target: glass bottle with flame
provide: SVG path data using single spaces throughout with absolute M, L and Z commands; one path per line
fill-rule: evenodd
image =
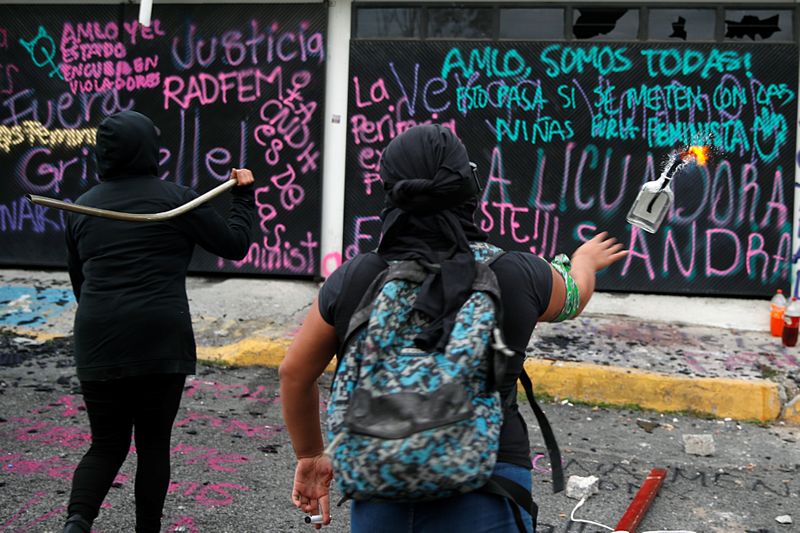
M 655 233 L 661 225 L 667 214 L 674 200 L 674 193 L 669 185 L 675 173 L 683 164 L 693 160 L 699 165 L 705 165 L 707 160 L 707 146 L 691 146 L 686 151 L 676 154 L 667 170 L 663 171 L 659 179 L 646 183 L 640 191 L 627 216 L 627 221 L 651 233 Z

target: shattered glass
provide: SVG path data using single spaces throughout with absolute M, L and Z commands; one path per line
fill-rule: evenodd
M 725 10 L 725 39 L 736 41 L 793 41 L 793 12 L 788 10 Z
M 615 8 L 574 8 L 573 13 L 573 24 L 572 31 L 575 38 L 589 40 L 636 40 L 638 36 L 639 22 L 639 13 L 637 9 Z
M 648 12 L 648 40 L 685 42 L 702 41 L 715 41 L 715 30 L 716 14 L 714 9 L 667 9 L 651 8 Z

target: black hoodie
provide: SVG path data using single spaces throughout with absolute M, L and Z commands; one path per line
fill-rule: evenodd
M 233 203 L 226 221 L 207 203 L 180 217 L 164 222 L 127 222 L 70 213 L 66 233 L 69 272 L 78 306 L 74 329 L 77 374 L 80 380 L 100 380 L 159 373 L 191 373 L 195 371 L 196 353 L 185 283 L 186 273 L 196 243 L 212 253 L 231 259 L 240 259 L 245 255 L 251 242 L 250 235 L 255 219 L 253 187 L 235 187 Z M 100 183 L 81 196 L 76 204 L 133 213 L 148 213 L 169 210 L 198 196 L 192 189 L 158 179 L 159 133 L 148 117 L 132 111 L 126 111 L 106 118 L 97 129 L 96 153 Z

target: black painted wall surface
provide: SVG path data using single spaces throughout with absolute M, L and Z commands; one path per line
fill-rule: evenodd
M 794 196 L 797 52 L 796 45 L 671 45 L 632 43 L 616 44 L 353 41 L 351 45 L 344 258 L 374 247 L 381 228 L 377 216 L 383 201 L 377 169 L 381 149 L 398 133 L 415 124 L 434 121 L 452 127 L 464 141 L 486 185 L 478 219 L 492 241 L 509 249 L 528 250 L 550 259 L 558 252 L 570 252 L 597 230 L 606 230 L 630 247 L 630 257 L 601 273 L 598 285 L 603 290 L 655 293 L 767 296 L 780 286 L 788 290 Z M 673 155 L 693 144 L 712 147 L 707 165 L 686 164 L 673 180 L 675 204 L 662 228 L 653 235 L 627 224 L 626 215 L 643 183 L 658 178 Z
M 192 264 L 193 271 L 259 273 L 274 275 L 312 275 L 318 271 L 321 212 L 322 113 L 327 9 L 322 5 L 156 5 L 150 28 L 138 26 L 138 5 L 81 5 L 59 6 L 3 6 L 0 24 L 0 167 L 4 176 L 0 192 L 0 265 L 62 266 L 65 262 L 62 212 L 27 204 L 24 194 L 32 193 L 73 200 L 97 181 L 92 149 L 95 128 L 106 115 L 131 108 L 151 116 L 162 132 L 161 177 L 205 192 L 228 178 L 231 167 L 250 167 L 256 175 L 260 227 L 255 233 L 249 256 L 241 263 L 222 261 L 198 249 Z M 224 212 L 230 199 L 225 194 L 214 203 Z

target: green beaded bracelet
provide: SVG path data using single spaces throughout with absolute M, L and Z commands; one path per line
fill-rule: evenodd
M 580 296 L 578 287 L 574 279 L 570 274 L 571 264 L 570 260 L 566 254 L 559 254 L 552 260 L 551 264 L 559 273 L 564 280 L 566 289 L 565 303 L 560 313 L 554 322 L 559 322 L 573 318 L 577 315 L 580 305 Z

